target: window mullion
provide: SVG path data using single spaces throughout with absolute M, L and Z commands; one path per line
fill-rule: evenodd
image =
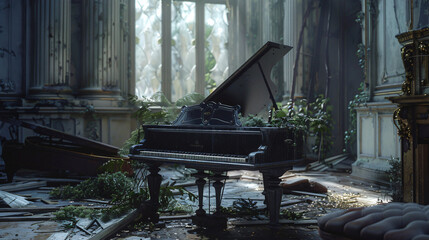
M 172 52 L 171 45 L 172 38 L 171 31 L 171 0 L 162 0 L 162 59 L 162 72 L 161 89 L 167 99 L 171 101 L 171 97 L 172 93 L 171 89 L 172 81 L 172 59 L 171 50 Z
M 204 3 L 198 0 L 196 3 L 196 41 L 195 51 L 196 57 L 196 73 L 195 90 L 196 92 L 204 95 L 205 87 L 205 49 L 204 50 L 205 42 L 205 38 L 204 33 L 205 29 L 204 8 Z

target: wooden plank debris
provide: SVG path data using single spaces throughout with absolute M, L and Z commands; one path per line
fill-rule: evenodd
M 44 199 L 41 199 L 41 203 L 42 201 L 43 203 L 53 205 L 54 204 L 58 204 L 58 201 L 52 201 Z
M 184 219 L 188 219 L 192 217 L 192 215 L 176 215 L 174 216 L 160 216 L 159 219 L 164 221 L 179 220 Z
M 33 215 L 29 212 L 3 212 L 5 213 L 0 213 L 0 218 L 7 217 L 11 217 L 26 216 Z
M 23 207 L 29 204 L 31 203 L 25 199 L 26 198 L 15 194 L 14 194 L 4 191 L 0 191 L 0 198 L 3 203 L 12 208 L 18 208 Z
M 110 201 L 106 200 L 92 199 L 84 199 L 84 201 L 89 202 L 97 203 L 102 204 L 111 204 Z
M 2 217 L 0 218 L 0 222 L 12 222 L 29 221 L 47 221 L 52 219 L 52 216 L 44 216 L 38 215 L 34 215 L 32 216 L 28 216 L 18 217 L 20 216 L 14 217 Z
M 76 223 L 76 228 L 77 228 L 82 231 L 88 235 L 91 235 L 91 232 L 90 232 Z
M 233 220 L 235 221 L 230 221 L 231 224 L 237 226 L 245 226 L 264 225 L 269 225 L 269 220 Z M 317 220 L 316 219 L 300 220 L 294 220 L 284 219 L 279 219 L 279 224 L 301 225 L 312 225 L 317 224 Z
M 316 193 L 301 191 L 290 191 L 291 194 L 304 195 L 313 196 L 320 197 L 324 197 L 324 198 L 328 196 L 326 194 Z
M 27 212 L 36 214 L 37 213 L 43 213 L 54 212 L 59 210 L 65 206 L 56 206 L 54 207 L 36 207 L 18 208 L 13 209 L 11 208 L 0 208 L 0 213 L 5 212 Z M 87 208 L 96 209 L 105 209 L 111 207 L 109 206 L 86 206 Z M 80 205 L 75 205 L 78 206 Z
M 36 181 L 32 182 L 13 184 L 3 184 L 0 188 L 1 191 L 12 192 L 24 191 L 25 190 L 38 189 L 36 188 L 47 186 L 47 182 L 45 181 Z
M 174 187 L 184 187 L 182 188 L 187 187 L 196 186 L 196 183 L 194 182 L 187 182 L 189 183 L 175 184 Z
M 285 207 L 297 204 L 304 203 L 310 203 L 313 201 L 310 199 L 293 199 L 295 200 L 290 200 L 283 202 L 281 202 L 280 207 Z M 266 205 L 262 205 L 264 206 L 258 206 L 257 210 L 260 211 L 264 211 L 266 209 Z
M 314 200 L 308 199 L 293 199 L 295 200 L 291 200 L 284 202 L 282 202 L 280 206 L 283 207 L 297 204 L 304 203 L 310 203 Z
M 240 174 L 231 174 L 233 175 L 228 175 L 228 179 L 242 179 L 240 178 L 244 175 Z
M 349 158 L 349 154 L 345 153 L 343 154 L 342 154 L 328 158 L 327 158 L 322 162 L 317 161 L 312 163 L 308 164 L 306 170 L 317 171 L 325 171 L 333 166 L 334 166 Z
M 242 174 L 241 179 L 252 180 L 257 181 L 261 181 L 264 179 L 257 177 L 250 176 L 244 175 L 243 176 Z
M 117 232 L 135 220 L 140 214 L 140 213 L 137 209 L 132 211 L 120 220 L 97 233 L 88 239 L 89 240 L 100 240 L 105 239 Z
M 278 178 L 282 179 L 281 180 L 289 178 L 294 177 L 297 175 L 295 174 L 286 174 Z

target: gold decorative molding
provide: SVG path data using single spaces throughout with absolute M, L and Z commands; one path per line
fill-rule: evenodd
M 378 96 L 389 95 L 397 94 L 401 94 L 403 92 L 400 90 L 396 90 L 394 91 L 390 91 L 378 92 L 374 93 L 374 96 Z
M 401 54 L 405 70 L 405 80 L 402 85 L 402 91 L 404 95 L 411 95 L 411 91 L 412 91 L 411 85 L 414 79 L 414 72 L 413 74 L 414 66 L 414 60 L 415 62 L 414 55 L 414 49 L 413 44 L 408 44 L 401 48 Z
M 404 110 L 400 107 L 394 111 L 393 118 L 393 122 L 396 127 L 398 130 L 398 135 L 400 136 L 402 140 L 408 140 L 408 142 L 411 138 L 411 130 L 407 122 L 403 120 L 400 116 L 401 112 L 402 111 Z
M 429 36 L 429 28 L 422 28 L 422 29 L 411 31 L 406 32 L 401 34 L 396 35 L 396 37 L 401 44 L 403 44 L 408 41 L 415 40 L 425 37 Z
M 426 43 L 422 42 L 419 42 L 418 48 L 419 52 L 419 54 L 429 54 L 429 47 Z

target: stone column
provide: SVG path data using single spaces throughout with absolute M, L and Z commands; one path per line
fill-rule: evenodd
M 295 0 L 286 0 L 284 4 L 284 31 L 283 35 L 284 39 L 284 44 L 294 47 L 284 58 L 284 95 L 283 97 L 284 101 L 288 101 L 290 97 L 293 78 L 293 70 L 295 58 L 296 46 L 294 39 L 295 39 L 295 14 L 296 10 L 295 5 Z
M 71 88 L 69 87 L 70 71 L 70 37 L 71 7 L 70 0 L 64 0 L 60 1 L 54 0 L 36 0 L 34 4 L 35 17 L 34 22 L 35 39 L 34 46 L 34 66 L 33 77 L 30 82 L 30 86 L 29 91 L 30 95 L 41 97 L 47 97 L 58 94 L 71 93 Z
M 80 93 L 87 98 L 100 98 L 119 96 L 120 90 L 120 52 L 119 50 L 122 45 L 121 22 L 120 10 L 123 8 L 122 1 L 112 0 L 83 0 L 83 75 L 80 86 Z

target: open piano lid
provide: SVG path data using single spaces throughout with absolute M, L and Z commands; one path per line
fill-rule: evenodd
M 292 49 L 292 47 L 272 42 L 268 42 L 262 47 L 237 70 L 208 96 L 204 101 L 205 102 L 213 101 L 232 106 L 239 105 L 241 106 L 241 112 L 243 116 L 250 114 L 257 114 L 269 104 L 277 105 L 274 98 L 277 92 L 277 86 L 272 82 L 270 78 L 272 67 L 285 55 Z

